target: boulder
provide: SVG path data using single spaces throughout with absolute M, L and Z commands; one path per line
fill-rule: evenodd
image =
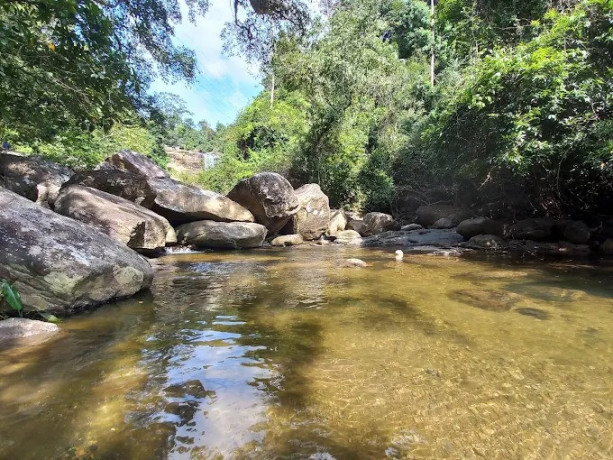
M 319 185 L 315 184 L 307 184 L 295 190 L 295 194 L 298 200 L 299 206 L 298 212 L 291 217 L 284 229 L 287 233 L 301 235 L 304 240 L 313 240 L 317 239 L 327 231 L 330 223 L 330 214 L 329 199 L 322 191 Z
M 435 229 L 449 229 L 454 227 L 455 226 L 454 221 L 449 218 L 444 217 L 444 218 L 439 219 L 433 224 L 432 224 L 430 228 Z
M 553 229 L 555 225 L 555 221 L 553 219 L 544 217 L 546 218 L 531 218 L 520 221 L 516 223 L 509 228 L 508 235 L 511 238 L 519 240 L 543 240 L 549 238 L 552 234 Z
M 363 235 L 364 229 L 365 231 L 365 225 L 363 220 L 361 219 L 354 219 L 349 221 L 346 227 L 347 230 L 351 230 L 355 231 L 361 235 Z
M 613 239 L 611 238 L 610 238 L 606 240 L 600 245 L 599 249 L 602 254 L 609 255 L 613 255 Z
M 277 173 L 263 172 L 241 181 L 229 192 L 228 197 L 246 208 L 255 216 L 256 222 L 266 226 L 270 235 L 275 234 L 284 227 L 291 217 L 298 212 L 300 205 L 293 188 L 287 179 Z
M 98 166 L 98 169 L 117 169 L 133 173 L 146 178 L 161 178 L 168 177 L 168 175 L 163 169 L 150 159 L 139 153 L 128 150 L 122 150 L 106 159 L 105 162 Z
M 174 225 L 197 221 L 209 220 L 221 222 L 254 222 L 254 216 L 246 208 L 226 197 L 213 191 L 204 190 L 198 187 L 185 184 L 170 178 L 155 178 L 148 181 L 155 194 L 155 198 L 151 210 L 166 218 Z
M 369 237 L 363 239 L 362 244 L 367 247 L 403 247 L 426 246 L 447 247 L 456 246 L 463 241 L 463 237 L 453 230 L 445 229 L 430 229 L 424 230 L 407 232 L 401 231 L 392 231 Z
M 304 243 L 304 238 L 299 234 L 292 234 L 288 235 L 282 235 L 275 238 L 271 241 L 272 246 L 279 247 L 290 246 L 294 246 L 299 245 Z
M 453 227 L 461 222 L 464 213 L 461 209 L 451 205 L 439 204 L 434 205 L 420 206 L 417 210 L 417 223 L 418 223 L 425 227 L 431 226 L 441 219 L 445 218 L 450 220 Z
M 0 188 L 0 277 L 11 281 L 20 293 L 26 310 L 41 310 L 59 314 L 65 314 L 120 298 L 127 297 L 150 286 L 153 275 L 152 267 L 143 257 L 114 239 L 88 225 L 45 209 L 5 189 Z
M 483 235 L 476 235 L 469 239 L 469 241 L 463 244 L 464 247 L 472 249 L 488 249 L 499 250 L 507 248 L 508 246 L 507 242 L 501 237 L 496 235 L 485 234 Z
M 338 232 L 345 230 L 348 223 L 347 217 L 344 211 L 342 210 L 330 210 L 330 220 L 326 234 L 329 236 L 334 235 Z
M 370 267 L 371 265 L 367 263 L 360 259 L 354 258 L 350 258 L 345 260 L 341 261 L 337 264 L 339 267 L 348 268 L 359 268 Z
M 572 221 L 567 223 L 564 227 L 563 231 L 563 235 L 565 239 L 572 243 L 579 244 L 584 244 L 588 243 L 591 237 L 591 230 L 584 222 L 580 221 Z
M 209 221 L 200 221 L 182 225 L 176 229 L 179 242 L 195 246 L 199 248 L 225 249 L 256 248 L 262 246 L 267 233 L 266 227 L 262 225 L 254 223 L 234 222 L 228 223 Z
M 379 234 L 387 231 L 392 230 L 397 226 L 392 216 L 388 214 L 376 212 L 365 214 L 363 221 L 364 225 L 363 229 L 360 233 L 364 236 L 371 236 Z
M 35 156 L 23 156 L 4 153 L 0 153 L 0 186 L 1 186 L 46 207 L 52 207 L 63 184 L 75 173 L 68 168 Z
M 502 223 L 493 220 L 485 217 L 479 217 L 475 218 L 463 220 L 457 227 L 456 231 L 465 238 L 468 239 L 478 235 L 494 235 L 502 237 L 504 233 L 504 227 Z
M 351 230 L 346 230 L 338 232 L 334 235 L 335 241 L 340 241 L 340 242 L 348 240 L 353 240 L 361 238 L 361 236 L 357 231 Z
M 177 243 L 175 231 L 166 219 L 145 208 L 125 199 L 96 189 L 78 185 L 71 185 L 63 188 L 56 202 L 55 211 L 61 214 L 88 224 L 135 250 L 155 251 L 164 247 L 168 244 Z
M 66 182 L 63 186 L 76 185 L 81 185 L 97 189 L 126 199 L 132 202 L 149 209 L 153 206 L 156 194 L 150 185 L 146 177 L 134 173 L 112 168 L 87 171 L 77 173 Z
M 56 324 L 35 320 L 23 318 L 11 318 L 0 321 L 0 344 L 4 341 L 24 338 L 34 336 L 49 336 L 60 331 L 60 329 Z

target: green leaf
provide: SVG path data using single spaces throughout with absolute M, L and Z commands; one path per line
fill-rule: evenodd
M 39 311 L 38 313 L 45 321 L 53 323 L 58 323 L 62 322 L 62 320 L 54 315 L 49 313 Z
M 4 279 L 0 285 L 0 288 L 3 296 L 6 301 L 14 310 L 18 311 L 21 317 L 21 312 L 23 308 L 23 304 L 18 291 L 5 280 Z

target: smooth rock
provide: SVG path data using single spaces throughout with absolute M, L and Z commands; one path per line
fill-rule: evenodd
M 167 243 L 172 244 L 177 242 L 175 231 L 166 219 L 145 208 L 123 198 L 92 188 L 79 185 L 71 185 L 63 188 L 56 202 L 55 207 L 56 212 L 88 224 L 135 250 L 146 250 L 153 251 L 165 247 Z
M 354 230 L 343 230 L 345 231 L 341 231 L 337 232 L 334 236 L 336 241 L 343 240 L 352 240 L 359 239 L 362 237 L 359 233 Z
M 600 245 L 599 250 L 602 254 L 609 255 L 613 255 L 613 238 L 610 238 L 606 240 Z
M 354 219 L 349 221 L 346 227 L 347 230 L 351 230 L 355 231 L 361 235 L 363 235 L 363 233 L 365 229 L 365 225 L 363 220 L 359 219 Z
M 194 186 L 182 183 L 170 178 L 155 178 L 148 181 L 156 195 L 151 210 L 164 217 L 174 225 L 190 222 L 208 220 L 220 222 L 254 222 L 254 217 L 247 209 L 223 195 Z
M 346 230 L 346 227 L 348 223 L 347 217 L 344 211 L 342 210 L 330 210 L 330 220 L 326 234 L 329 236 L 334 235 L 338 232 Z
M 364 226 L 360 233 L 364 236 L 370 236 L 377 235 L 384 232 L 392 230 L 396 228 L 396 224 L 392 216 L 388 214 L 376 212 L 372 212 L 365 215 L 363 220 Z
M 12 191 L 40 205 L 52 208 L 61 187 L 75 173 L 68 168 L 35 156 L 23 156 L 5 153 L 0 153 L 0 186 Z
M 180 226 L 176 229 L 179 242 L 186 244 L 193 245 L 199 248 L 225 249 L 256 248 L 262 246 L 267 233 L 266 227 L 262 225 L 254 223 L 234 222 L 228 223 L 209 221 L 200 221 L 186 224 Z
M 153 274 L 150 264 L 140 255 L 114 239 L 88 225 L 45 209 L 5 189 L 0 187 L 0 278 L 11 280 L 20 293 L 26 310 L 42 310 L 54 313 L 66 314 L 80 309 L 97 305 L 116 299 L 130 296 L 150 286 Z
M 433 224 L 432 224 L 430 228 L 435 229 L 449 229 L 454 227 L 454 221 L 453 221 L 449 218 L 444 217 L 438 220 Z
M 452 223 L 452 226 L 457 225 L 462 219 L 464 213 L 461 209 L 451 205 L 439 204 L 434 205 L 420 206 L 417 210 L 417 223 L 418 223 L 425 227 L 431 226 L 440 219 L 445 218 L 449 219 Z
M 56 324 L 35 320 L 24 318 L 11 318 L 0 321 L 0 344 L 7 340 L 13 340 L 27 337 L 43 335 L 51 335 L 60 331 L 60 328 Z
M 518 222 L 511 226 L 508 231 L 508 237 L 518 240 L 543 240 L 548 238 L 552 235 L 552 231 L 555 225 L 555 221 L 550 218 L 530 218 Z
M 471 249 L 485 249 L 500 250 L 508 248 L 508 243 L 502 238 L 498 236 L 494 235 L 489 235 L 478 235 L 474 236 L 467 242 L 461 246 Z
M 150 159 L 140 153 L 128 150 L 122 150 L 106 159 L 104 163 L 98 166 L 98 169 L 104 169 L 110 167 L 129 172 L 148 178 L 164 178 L 169 176 L 163 169 Z
M 350 258 L 340 262 L 338 265 L 341 267 L 350 268 L 359 268 L 372 266 L 359 259 L 354 258 Z
M 411 224 L 405 225 L 400 228 L 401 231 L 409 231 L 420 230 L 424 228 L 419 224 L 413 223 Z
M 304 243 L 304 240 L 302 236 L 298 234 L 292 234 L 290 235 L 282 235 L 275 238 L 271 241 L 272 246 L 279 247 L 290 246 L 294 246 L 299 245 Z
M 580 221 L 571 221 L 564 226 L 563 233 L 564 238 L 570 242 L 576 244 L 584 244 L 588 243 L 591 237 L 591 230 L 584 222 Z
M 322 191 L 319 185 L 315 184 L 307 184 L 295 190 L 295 194 L 298 200 L 299 206 L 298 212 L 291 217 L 283 230 L 289 233 L 301 235 L 304 240 L 316 240 L 326 232 L 330 224 L 330 214 L 329 199 Z
M 81 185 L 97 189 L 128 200 L 139 205 L 149 209 L 153 206 L 156 194 L 150 185 L 146 176 L 139 175 L 134 173 L 113 168 L 108 169 L 90 170 L 77 173 L 68 180 L 64 185 L 64 187 L 71 185 Z
M 493 235 L 502 237 L 504 233 L 504 227 L 502 223 L 493 220 L 485 217 L 479 217 L 475 218 L 463 220 L 457 227 L 456 231 L 465 238 L 468 239 L 478 235 Z
M 255 217 L 256 221 L 267 228 L 270 235 L 275 234 L 284 227 L 291 217 L 298 212 L 300 205 L 294 190 L 289 181 L 279 174 L 270 172 L 263 172 L 241 181 L 229 192 L 228 197 L 248 209 Z

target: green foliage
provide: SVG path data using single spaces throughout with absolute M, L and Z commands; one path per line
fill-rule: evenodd
M 20 296 L 18 291 L 8 281 L 4 280 L 0 280 L 0 300 L 4 300 L 10 307 L 18 313 L 20 317 L 22 316 L 23 304 Z

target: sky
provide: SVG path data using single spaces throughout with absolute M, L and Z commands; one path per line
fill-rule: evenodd
M 189 111 L 194 114 L 190 117 L 195 121 L 206 120 L 213 127 L 219 122 L 226 124 L 233 122 L 241 110 L 245 108 L 262 89 L 255 67 L 251 66 L 241 57 L 235 56 L 229 57 L 222 52 L 223 45 L 220 34 L 224 24 L 232 19 L 233 13 L 231 0 L 211 0 L 209 10 L 204 18 L 199 18 L 195 25 L 186 20 L 175 28 L 176 43 L 189 47 L 195 51 L 200 72 L 195 82 L 190 86 L 182 82 L 169 84 L 158 78 L 152 85 L 150 92 L 168 92 L 176 94 L 184 100 Z

